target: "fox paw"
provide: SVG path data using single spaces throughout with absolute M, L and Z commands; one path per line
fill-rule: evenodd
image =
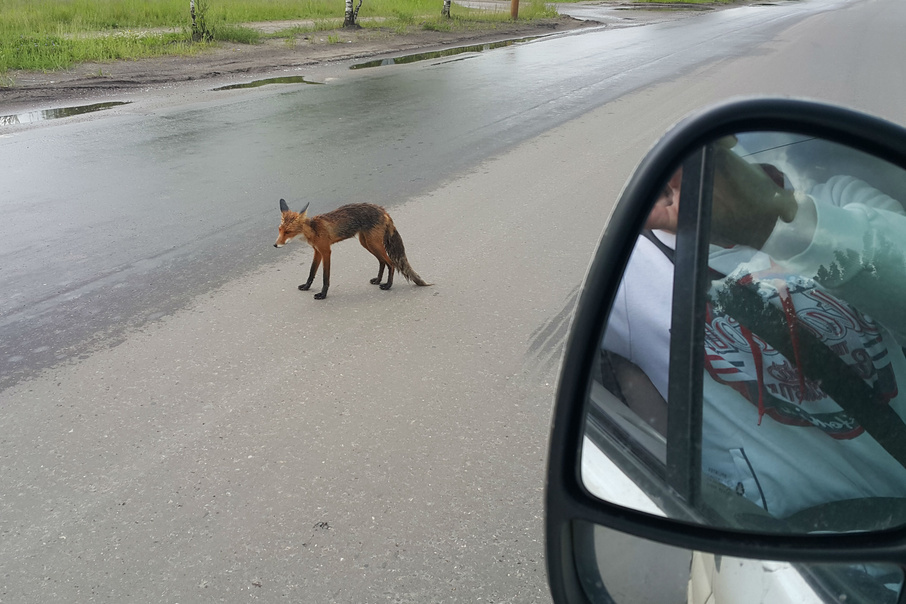
M 375 277 L 377 278 L 373 278 L 368 281 L 372 284 L 380 284 L 381 280 L 382 279 Z
M 384 283 L 379 286 L 381 290 L 388 290 L 391 288 L 392 284 L 388 283 Z
M 326 293 L 320 292 L 319 292 L 314 295 L 314 299 L 318 300 L 322 300 L 326 298 Z
M 298 286 L 298 289 L 301 291 L 306 291 L 310 289 L 311 284 L 309 283 L 305 284 L 302 284 Z

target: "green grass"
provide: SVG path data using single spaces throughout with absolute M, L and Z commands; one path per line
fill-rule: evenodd
M 123 28 L 188 26 L 189 16 L 189 0 L 3 0 L 3 9 L 0 15 L 0 27 L 4 28 L 9 24 L 27 27 L 36 31 L 54 29 L 58 26 L 73 26 L 86 31 Z M 213 21 L 236 23 L 251 21 L 283 20 L 342 14 L 344 3 L 311 0 L 209 0 L 209 18 Z
M 65 69 L 79 62 L 133 59 L 164 55 L 196 53 L 210 46 L 209 42 L 192 42 L 189 0 L 0 0 L 0 81 L 9 80 L 4 74 L 13 69 L 46 70 Z M 345 6 L 343 0 L 207 0 L 205 23 L 214 41 L 253 44 L 261 41 L 262 34 L 240 24 L 259 21 L 312 20 L 314 25 L 307 28 L 291 28 L 266 37 L 291 38 L 304 32 L 338 29 L 342 23 Z M 414 28 L 443 31 L 451 31 L 494 27 L 496 23 L 510 20 L 509 11 L 485 11 L 453 5 L 453 19 L 440 17 L 443 0 L 364 0 L 359 15 L 359 23 L 365 27 L 380 27 L 399 33 Z M 519 21 L 556 17 L 556 11 L 547 7 L 542 0 L 522 0 Z
M 48 70 L 63 69 L 80 62 L 131 59 L 174 54 L 191 54 L 205 48 L 205 44 L 191 43 L 189 3 L 184 0 L 3 0 L 0 15 L 0 75 L 12 69 Z M 261 38 L 258 32 L 237 26 L 212 7 L 207 17 L 215 40 L 255 43 Z M 259 4 L 262 8 L 273 9 L 274 2 L 246 2 L 242 4 Z M 217 4 L 223 0 L 211 0 Z
M 184 35 L 139 35 L 126 32 L 119 35 L 110 35 L 80 39 L 46 33 L 33 35 L 5 36 L 0 37 L 0 74 L 10 69 L 50 70 L 67 68 L 75 63 L 87 61 L 105 61 L 119 59 L 130 59 L 180 53 L 186 54 L 196 50 Z

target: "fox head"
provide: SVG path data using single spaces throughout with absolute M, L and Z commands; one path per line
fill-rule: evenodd
M 278 230 L 278 237 L 273 247 L 281 247 L 299 235 L 303 233 L 303 226 L 307 220 L 306 214 L 309 203 L 298 213 L 290 210 L 284 199 L 280 199 L 280 208 L 282 215 L 282 220 Z

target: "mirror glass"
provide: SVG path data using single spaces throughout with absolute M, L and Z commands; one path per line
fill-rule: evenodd
M 831 141 L 780 132 L 747 132 L 713 141 L 678 163 L 653 200 L 646 228 L 638 237 L 601 339 L 600 358 L 590 378 L 582 459 L 582 482 L 594 496 L 622 506 L 693 523 L 751 531 L 796 534 L 879 530 L 906 525 L 906 209 L 906 172 L 898 166 Z M 697 210 L 691 222 L 679 210 L 688 204 Z M 691 331 L 693 344 L 681 345 L 678 334 Z M 699 242 L 700 260 L 688 252 Z
M 677 548 L 639 538 L 596 525 L 578 523 L 574 528 L 576 556 L 581 584 L 590 601 L 620 604 L 656 603 L 661 604 L 711 604 L 723 602 L 750 604 L 769 602 L 773 604 L 897 604 L 903 588 L 903 570 L 894 564 L 804 564 L 736 558 Z

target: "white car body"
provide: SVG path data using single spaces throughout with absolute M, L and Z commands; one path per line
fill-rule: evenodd
M 689 577 L 685 592 L 685 604 L 821 604 L 824 600 L 816 594 L 799 572 L 790 563 L 713 556 L 715 555 L 693 551 L 690 558 L 672 558 L 675 564 L 689 564 Z M 587 436 L 583 441 L 582 474 L 584 484 L 592 494 L 606 501 L 617 502 L 632 509 L 660 516 L 666 516 L 663 511 L 598 448 Z M 628 583 L 617 588 L 628 602 L 658 602 L 663 595 L 663 585 L 637 584 L 628 587 Z M 646 564 L 646 560 L 640 559 L 638 564 Z

